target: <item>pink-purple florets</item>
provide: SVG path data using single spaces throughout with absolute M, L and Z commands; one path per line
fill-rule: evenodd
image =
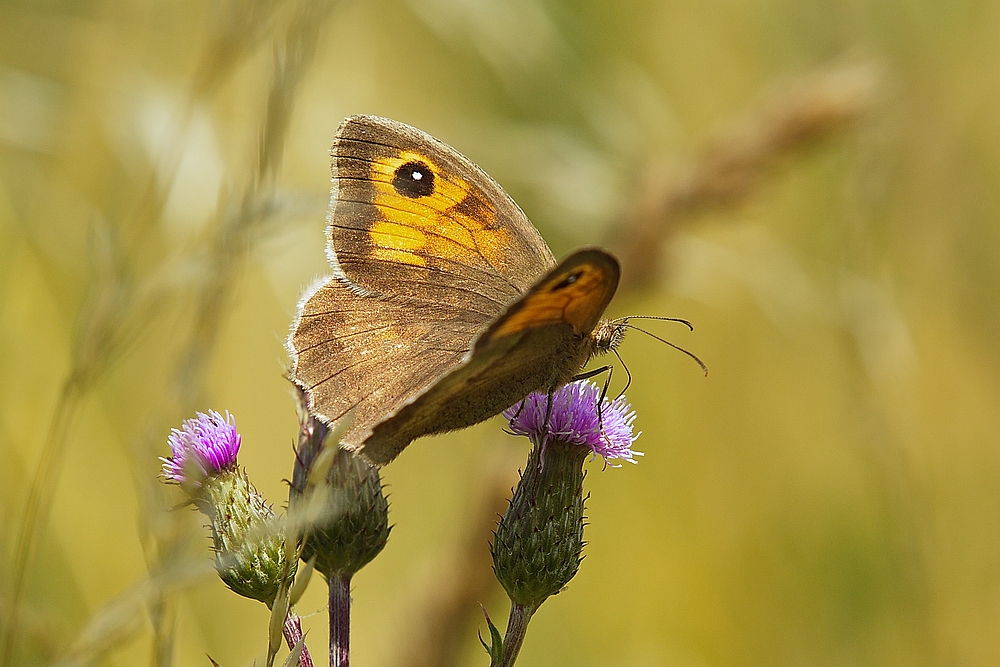
M 635 457 L 643 454 L 631 448 L 639 433 L 633 434 L 634 411 L 622 395 L 613 400 L 604 399 L 599 417 L 597 407 L 602 388 L 588 381 L 579 381 L 564 386 L 554 392 L 551 414 L 547 426 L 544 424 L 548 398 L 545 393 L 533 393 L 524 400 L 524 405 L 518 403 L 505 411 L 504 416 L 511 422 L 510 427 L 515 434 L 527 436 L 537 442 L 543 437 L 588 447 L 606 460 L 623 459 L 636 464 Z
M 167 440 L 173 454 L 168 458 L 160 458 L 163 462 L 163 477 L 169 481 L 198 485 L 205 476 L 216 474 L 235 465 L 242 438 L 236 430 L 235 420 L 227 411 L 225 417 L 213 410 L 207 414 L 197 413 L 197 418 L 185 420 L 180 429 L 173 429 Z

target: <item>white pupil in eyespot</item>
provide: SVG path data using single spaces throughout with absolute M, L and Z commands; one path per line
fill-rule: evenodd
M 413 171 L 415 172 L 412 172 L 412 176 L 413 180 L 418 181 L 422 180 L 423 176 L 422 172 L 417 171 Z

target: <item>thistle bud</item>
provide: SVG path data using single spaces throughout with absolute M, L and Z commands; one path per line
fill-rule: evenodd
M 385 546 L 390 530 L 388 523 L 388 505 L 377 468 L 346 450 L 340 449 L 335 452 L 325 483 L 314 489 L 309 501 L 310 524 L 304 532 L 302 558 L 307 561 L 315 559 L 315 569 L 328 577 L 350 577 L 377 556 Z
M 328 441 L 328 427 L 309 413 L 304 394 L 299 390 L 300 435 L 289 498 L 290 506 L 294 508 L 303 542 L 302 557 L 306 562 L 315 558 L 315 568 L 327 578 L 348 579 L 381 552 L 387 541 L 390 530 L 388 523 L 388 503 L 384 493 L 378 469 L 347 450 L 335 449 L 336 444 Z

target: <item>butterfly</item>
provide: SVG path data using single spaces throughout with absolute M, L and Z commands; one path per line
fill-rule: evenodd
M 333 183 L 327 228 L 327 255 L 334 274 L 314 284 L 301 298 L 287 346 L 292 362 L 291 379 L 307 393 L 310 411 L 325 423 L 336 424 L 353 411 L 353 417 L 342 436 L 341 444 L 379 466 L 389 462 L 417 437 L 468 427 L 499 413 L 536 391 L 549 392 L 581 376 L 580 371 L 592 356 L 613 350 L 624 336 L 625 320 L 600 320 L 619 284 L 619 261 L 600 248 L 579 249 L 557 263 L 544 240 L 515 202 L 484 171 L 448 145 L 413 127 L 381 117 L 361 115 L 347 118 L 339 128 L 331 150 Z

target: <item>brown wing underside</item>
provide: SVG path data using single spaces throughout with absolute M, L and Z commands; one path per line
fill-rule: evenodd
M 356 407 L 352 424 L 344 436 L 343 444 L 360 443 L 359 435 L 368 433 L 373 426 L 424 390 L 434 380 L 459 365 L 485 321 L 465 312 L 436 304 L 433 308 L 407 300 L 358 295 L 353 289 L 337 279 L 331 279 L 307 298 L 289 341 L 289 351 L 293 360 L 292 377 L 307 392 L 313 412 L 326 422 L 334 423 Z
M 511 198 L 484 172 L 458 152 L 430 136 L 405 124 L 373 116 L 355 116 L 343 121 L 331 150 L 334 186 L 333 207 L 327 232 L 329 245 L 342 273 L 350 282 L 375 293 L 416 298 L 497 316 L 555 264 L 547 245 Z

